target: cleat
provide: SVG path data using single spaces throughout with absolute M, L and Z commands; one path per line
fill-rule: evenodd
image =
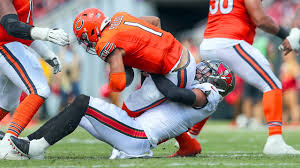
M 196 139 L 192 138 L 191 139 L 187 141 L 186 140 L 184 144 L 180 146 L 179 150 L 177 152 L 173 154 L 168 156 L 169 158 L 174 157 L 191 157 L 196 156 L 196 155 L 201 153 L 202 149 L 200 144 Z
M 10 137 L 13 149 L 22 156 L 23 155 L 27 157 L 29 157 L 29 149 L 30 141 L 27 141 L 23 139 L 20 139 L 16 137 L 11 136 L 13 137 Z
M 266 143 L 264 147 L 263 153 L 269 155 L 300 155 L 300 151 L 294 149 L 293 147 L 286 144 L 282 137 L 282 135 L 272 135 L 274 136 L 269 136 Z
M 12 146 L 13 146 L 15 151 L 17 152 L 22 156 L 24 156 L 31 159 L 36 160 L 44 160 L 45 152 L 46 151 L 43 151 L 39 153 L 35 153 L 33 154 L 29 153 L 30 144 L 31 142 L 25 139 L 13 137 L 11 137 Z
M 16 153 L 10 144 L 9 138 L 8 137 L 4 137 L 0 143 L 0 160 L 26 160 L 30 158 L 24 156 L 20 156 L 17 152 Z
M 5 133 L 1 131 L 0 132 L 0 140 L 2 140 L 5 135 Z

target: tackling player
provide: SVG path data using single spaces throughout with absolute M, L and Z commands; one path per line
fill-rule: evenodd
M 159 89 L 170 101 L 166 101 L 165 103 L 148 110 L 136 118 L 129 117 L 125 111 L 114 105 L 99 99 L 83 95 L 78 96 L 71 104 L 55 117 L 50 120 L 34 133 L 28 136 L 29 141 L 15 137 L 11 137 L 12 144 L 15 148 L 24 158 L 28 157 L 34 159 L 44 159 L 44 155 L 46 150 L 49 146 L 54 144 L 75 130 L 79 124 L 96 138 L 109 144 L 118 150 L 118 154 L 113 158 L 131 158 L 152 156 L 151 149 L 155 147 L 159 144 L 180 134 L 186 131 L 196 123 L 211 115 L 215 110 L 222 97 L 219 93 L 226 93 L 231 91 L 234 87 L 235 81 L 234 76 L 229 67 L 220 61 L 213 60 L 211 61 L 204 61 L 198 64 L 196 77 L 192 89 L 179 88 L 169 80 L 161 75 L 152 75 L 156 85 Z M 187 105 L 174 102 L 182 102 L 183 99 Z M 187 98 L 191 102 L 186 102 Z
M 13 112 L 16 109 L 13 115 L 12 119 L 5 136 L 1 142 L 0 140 L 0 159 L 13 157 L 16 155 L 9 144 L 8 137 L 13 136 L 18 137 L 19 135 L 27 125 L 44 101 L 50 94 L 50 90 L 47 82 L 44 76 L 42 68 L 37 59 L 28 49 L 28 45 L 32 48 L 50 65 L 54 68 L 54 73 L 61 71 L 62 66 L 57 56 L 38 40 L 49 41 L 62 46 L 69 44 L 69 37 L 63 30 L 59 29 L 40 28 L 40 27 L 33 26 L 32 16 L 33 4 L 33 0 L 0 0 L 0 73 L 1 71 L 0 80 L 0 122 L 9 112 Z M 28 95 L 18 106 L 20 94 L 23 89 Z
M 259 89 L 263 92 L 263 109 L 265 117 L 269 130 L 269 136 L 263 150 L 264 154 L 300 154 L 300 151 L 295 150 L 294 148 L 286 144 L 282 137 L 282 96 L 281 83 L 274 74 L 267 59 L 256 49 L 252 45 L 255 34 L 255 29 L 259 28 L 265 32 L 273 34 L 282 39 L 287 38 L 288 32 L 274 22 L 270 17 L 265 14 L 261 0 L 210 0 L 209 13 L 207 24 L 204 34 L 204 39 L 200 46 L 200 53 L 203 59 L 219 59 L 231 67 L 233 71 L 245 81 Z M 190 142 L 188 146 L 182 144 L 187 144 L 188 135 L 183 133 L 182 138 L 177 138 L 180 148 L 173 156 L 181 156 L 194 155 L 193 146 L 200 147 L 199 143 L 196 141 Z M 198 131 L 188 132 L 196 137 L 204 124 L 203 122 L 194 126 L 191 130 L 196 130 Z
M 120 92 L 130 84 L 127 79 L 124 66 L 136 68 L 145 72 L 164 75 L 173 82 L 182 88 L 190 88 L 194 79 L 196 62 L 194 58 L 188 50 L 173 37 L 171 33 L 165 31 L 160 28 L 160 22 L 159 18 L 149 16 L 137 18 L 125 12 L 118 12 L 113 15 L 111 19 L 105 16 L 103 12 L 95 8 L 90 8 L 81 12 L 75 19 L 73 26 L 74 33 L 81 44 L 85 47 L 87 52 L 98 55 L 101 59 L 110 64 L 109 87 L 114 91 Z M 151 80 L 146 79 L 141 89 L 137 90 L 124 101 L 123 109 L 127 111 L 130 116 L 136 117 L 148 109 L 152 108 L 166 101 L 164 97 L 156 88 Z

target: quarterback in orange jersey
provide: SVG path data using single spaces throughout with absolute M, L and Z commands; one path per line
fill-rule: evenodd
M 62 66 L 57 56 L 44 45 L 40 40 L 49 41 L 62 46 L 69 44 L 69 37 L 62 29 L 56 29 L 42 28 L 33 26 L 32 16 L 33 6 L 33 0 L 1 0 L 0 3 L 0 82 L 0 121 L 10 112 L 14 112 L 12 119 L 5 136 L 0 142 L 0 159 L 15 159 L 16 153 L 14 152 L 9 144 L 9 137 L 12 136 L 18 137 L 19 135 L 27 125 L 44 101 L 50 94 L 50 90 L 46 79 L 44 76 L 42 68 L 37 59 L 30 51 L 27 47 L 30 47 L 36 51 L 46 62 L 54 68 L 54 73 L 61 71 Z M 19 105 L 19 98 L 23 90 L 29 95 Z
M 111 19 L 105 16 L 103 12 L 95 8 L 90 8 L 81 12 L 75 19 L 73 26 L 74 32 L 79 42 L 85 47 L 87 52 L 97 54 L 101 59 L 110 64 L 110 72 L 109 87 L 114 91 L 120 92 L 131 82 L 126 79 L 126 74 L 124 66 L 135 68 L 148 73 L 164 75 L 178 86 L 182 88 L 190 88 L 194 78 L 196 65 L 195 60 L 191 53 L 176 40 L 171 33 L 165 31 L 160 28 L 160 20 L 156 17 L 148 16 L 137 18 L 125 12 L 119 12 L 114 14 Z M 166 98 L 158 91 L 150 77 L 143 82 L 143 86 L 128 97 L 124 102 L 123 107 L 132 117 L 136 117 L 148 109 L 152 108 L 166 101 Z
M 260 51 L 254 48 L 252 44 L 255 34 L 255 29 L 259 28 L 264 31 L 277 36 L 283 40 L 287 38 L 288 32 L 274 22 L 270 17 L 265 14 L 261 0 L 210 0 L 209 13 L 207 24 L 204 34 L 204 39 L 200 46 L 200 54 L 203 59 L 218 59 L 223 61 L 232 68 L 233 72 L 239 76 L 245 81 L 254 86 L 263 92 L 263 109 L 265 117 L 269 130 L 269 136 L 264 147 L 263 153 L 268 154 L 300 154 L 300 151 L 295 150 L 294 148 L 286 144 L 282 137 L 282 94 L 281 83 L 272 71 L 268 60 L 262 55 Z M 183 156 L 194 154 L 193 150 L 190 146 L 200 146 L 195 140 L 186 148 L 181 144 L 186 144 L 189 138 L 188 134 L 183 134 L 181 139 L 178 138 L 180 149 L 174 156 L 178 155 Z M 199 130 L 195 131 L 189 132 L 193 137 L 197 135 L 204 124 L 205 120 L 203 122 L 195 125 L 191 130 Z

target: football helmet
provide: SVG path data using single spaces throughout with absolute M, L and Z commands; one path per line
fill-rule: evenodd
M 224 97 L 225 96 L 233 90 L 235 86 L 235 77 L 233 72 L 232 71 L 226 64 L 219 60 L 203 60 L 197 65 L 196 70 L 196 75 L 195 79 L 199 81 L 200 83 L 204 83 L 207 82 L 213 84 L 218 90 L 220 95 Z
M 88 53 L 92 54 L 96 54 L 95 49 L 97 43 L 101 36 L 101 33 L 104 28 L 110 23 L 110 18 L 105 16 L 105 14 L 100 10 L 96 8 L 88 8 L 79 13 L 75 19 L 73 25 L 73 30 L 76 37 L 80 45 L 81 45 L 85 48 Z

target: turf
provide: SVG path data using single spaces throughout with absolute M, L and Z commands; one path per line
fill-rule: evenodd
M 296 167 L 300 167 L 300 156 L 269 156 L 262 154 L 262 150 L 267 137 L 267 129 L 263 128 L 254 130 L 244 129 L 235 129 L 229 126 L 227 122 L 213 121 L 209 121 L 198 138 L 202 146 L 203 150 L 201 154 L 196 157 L 180 158 L 166 158 L 166 156 L 175 152 L 177 148 L 174 145 L 174 140 L 169 141 L 158 146 L 154 151 L 154 158 L 148 159 L 108 160 L 112 148 L 108 145 L 101 142 L 95 139 L 82 129 L 80 128 L 57 144 L 47 150 L 46 160 L 40 161 L 31 160 L 23 161 L 0 161 L 0 167 L 58 167 L 62 168 L 67 167 L 92 167 L 96 168 L 101 167 L 140 167 L 149 168 L 172 167 L 207 167 L 212 168 L 235 167 L 242 167 L 246 168 L 251 167 L 288 167 L 292 168 Z M 284 137 L 287 143 L 300 150 L 300 136 L 299 132 L 300 128 L 284 128 Z M 30 131 L 25 132 L 27 135 Z

